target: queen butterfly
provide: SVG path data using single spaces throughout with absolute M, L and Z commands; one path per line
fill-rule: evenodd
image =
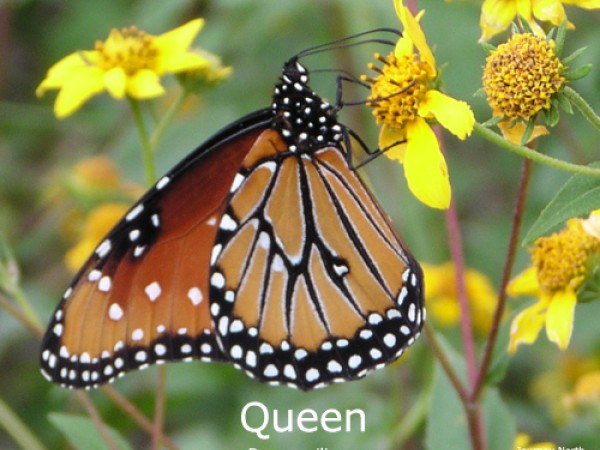
M 261 382 L 287 385 L 305 390 L 359 378 L 396 360 L 419 334 L 425 317 L 421 269 L 400 240 L 384 213 L 351 167 L 349 145 L 351 130 L 337 122 L 337 107 L 326 102 L 308 87 L 309 72 L 299 61 L 300 53 L 284 64 L 281 78 L 274 91 L 272 106 L 253 113 L 224 128 L 157 181 L 96 248 L 70 285 L 52 316 L 41 347 L 41 371 L 47 379 L 68 388 L 92 388 L 112 380 L 128 371 L 171 361 L 227 361 Z

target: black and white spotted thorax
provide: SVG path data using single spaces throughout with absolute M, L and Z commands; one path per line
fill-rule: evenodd
M 338 146 L 343 139 L 343 126 L 338 123 L 336 108 L 321 98 L 308 87 L 309 77 L 307 69 L 295 59 L 291 59 L 284 65 L 280 83 L 275 87 L 272 105 L 274 116 L 274 122 L 273 127 L 279 131 L 291 152 L 302 153 L 313 152 L 317 149 L 331 145 Z

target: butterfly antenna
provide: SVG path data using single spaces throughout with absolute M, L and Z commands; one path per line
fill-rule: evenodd
M 296 54 L 292 59 L 297 59 L 316 54 L 333 50 L 353 47 L 366 44 L 380 44 L 394 46 L 396 41 L 380 38 L 372 38 L 355 41 L 356 39 L 377 33 L 389 33 L 393 34 L 397 37 L 401 37 L 402 33 L 396 29 L 390 28 L 378 28 L 358 33 L 353 35 L 338 39 L 306 49 Z

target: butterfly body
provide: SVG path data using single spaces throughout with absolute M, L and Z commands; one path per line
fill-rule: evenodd
M 101 243 L 74 280 L 55 311 L 43 341 L 41 357 L 42 374 L 65 387 L 86 388 L 108 382 L 130 370 L 171 361 L 228 361 L 260 381 L 308 389 L 357 378 L 398 358 L 419 334 L 424 318 L 421 270 L 403 245 L 380 208 L 350 166 L 345 147 L 346 131 L 337 121 L 336 110 L 308 87 L 308 72 L 295 58 L 285 64 L 280 84 L 276 86 L 271 107 L 249 115 L 215 135 L 156 182 L 155 186 L 139 200 Z

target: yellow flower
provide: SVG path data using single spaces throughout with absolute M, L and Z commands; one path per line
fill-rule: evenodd
M 566 14 L 564 10 L 563 4 L 572 4 L 587 9 L 593 9 L 600 8 L 600 0 L 485 0 L 483 4 L 480 20 L 480 24 L 482 31 L 482 35 L 479 41 L 485 41 L 509 27 L 510 23 L 518 16 L 522 17 L 528 22 L 532 29 L 537 34 L 543 34 L 542 30 L 536 20 L 549 22 L 555 26 L 559 26 L 566 18 Z
M 159 78 L 166 74 L 183 72 L 205 68 L 209 64 L 204 56 L 190 50 L 191 44 L 205 22 L 201 19 L 196 19 L 159 36 L 149 35 L 134 27 L 120 30 L 112 29 L 106 41 L 97 41 L 94 50 L 77 51 L 65 57 L 51 67 L 46 76 L 35 92 L 41 97 L 47 90 L 59 89 L 54 108 L 57 117 L 63 118 L 73 113 L 89 99 L 105 90 L 116 99 L 127 97 L 143 100 L 156 97 L 165 93 Z
M 118 221 L 127 211 L 130 205 L 123 203 L 106 203 L 95 209 L 87 215 L 81 234 L 81 237 L 78 243 L 68 251 L 65 257 L 65 261 L 68 268 L 72 273 L 76 273 L 82 265 L 93 252 L 102 238 L 107 234 Z
M 456 100 L 435 89 L 438 74 L 433 54 L 426 41 L 425 36 L 417 20 L 403 4 L 401 0 L 394 0 L 395 9 L 404 29 L 403 36 L 398 40 L 394 52 L 385 57 L 374 55 L 384 65 L 381 69 L 370 63 L 369 68 L 379 73 L 376 78 L 361 77 L 371 84 L 371 94 L 367 104 L 373 107 L 373 113 L 381 127 L 379 138 L 379 147 L 389 158 L 400 161 L 403 165 L 409 188 L 420 201 L 433 208 L 447 209 L 451 200 L 451 191 L 446 162 L 440 150 L 439 143 L 428 122 L 436 121 L 458 137 L 464 139 L 471 133 L 475 120 L 470 107 L 464 102 Z
M 553 342 L 563 351 L 568 346 L 572 332 L 575 308 L 577 301 L 577 291 L 584 282 L 590 258 L 600 253 L 600 240 L 587 232 L 584 226 L 590 220 L 572 219 L 567 222 L 567 227 L 561 231 L 550 236 L 537 239 L 531 249 L 533 265 L 511 281 L 507 289 L 510 295 L 528 295 L 538 297 L 538 301 L 518 314 L 512 322 L 510 333 L 509 352 L 514 353 L 520 344 L 532 344 L 536 339 L 544 324 L 548 339 Z M 592 213 L 591 218 L 597 214 Z
M 220 57 L 205 50 L 197 49 L 196 52 L 207 61 L 207 65 L 198 69 L 187 71 L 178 76 L 180 83 L 184 86 L 187 91 L 200 91 L 206 88 L 206 86 L 213 85 L 219 83 L 232 74 L 232 67 L 228 66 L 223 66 Z
M 556 44 L 553 40 L 547 41 L 542 37 L 536 36 L 529 33 L 514 34 L 510 39 L 491 52 L 487 58 L 483 73 L 483 87 L 489 104 L 493 110 L 495 115 L 509 119 L 517 119 L 528 121 L 536 116 L 540 111 L 550 109 L 552 98 L 558 93 L 565 83 L 563 75 L 564 67 L 555 51 Z
M 434 321 L 443 326 L 449 326 L 457 324 L 460 320 L 460 310 L 456 285 L 454 264 L 449 262 L 438 266 L 422 264 L 425 277 L 426 295 L 428 314 Z M 466 290 L 475 329 L 482 334 L 488 333 L 497 301 L 497 295 L 489 279 L 482 273 L 473 269 L 466 269 L 465 275 Z
M 579 407 L 580 408 L 590 407 L 595 408 L 600 412 L 600 370 L 596 370 L 582 375 L 577 381 L 571 394 L 566 396 L 564 400 L 565 405 L 571 408 Z
M 531 443 L 531 437 L 524 433 L 518 433 L 515 439 L 514 450 L 524 450 L 528 448 L 539 450 L 556 450 L 556 446 L 551 442 Z
M 66 205 L 68 209 L 64 212 L 59 228 L 62 236 L 69 242 L 77 242 L 65 257 L 68 268 L 75 272 L 92 252 L 99 241 L 110 229 L 121 215 L 126 212 L 127 205 L 143 194 L 144 190 L 142 186 L 122 179 L 118 169 L 113 162 L 104 156 L 93 156 L 77 162 L 66 176 L 63 175 L 62 182 L 59 189 L 49 199 L 55 208 L 62 208 Z

